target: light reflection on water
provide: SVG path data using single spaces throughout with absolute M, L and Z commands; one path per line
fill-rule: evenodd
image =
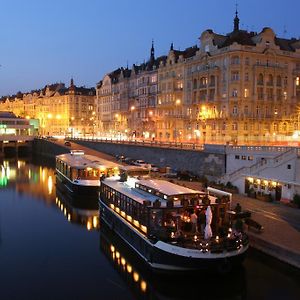
M 251 253 L 245 263 L 245 267 L 225 277 L 203 273 L 180 276 L 154 274 L 113 234 L 99 223 L 97 199 L 71 197 L 62 187 L 56 185 L 55 174 L 51 164 L 33 164 L 25 160 L 11 161 L 1 163 L 0 177 L 0 299 L 151 299 L 276 299 L 283 294 L 285 299 L 296 299 L 300 292 L 298 285 L 299 273 L 258 253 Z

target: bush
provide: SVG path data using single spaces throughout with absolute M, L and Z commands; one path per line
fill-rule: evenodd
M 293 202 L 299 209 L 300 207 L 300 195 L 299 194 L 295 194 L 293 198 Z
M 234 187 L 230 181 L 229 180 L 226 184 L 226 187 L 229 188 L 234 188 Z

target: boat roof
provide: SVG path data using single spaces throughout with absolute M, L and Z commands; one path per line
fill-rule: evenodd
M 163 203 L 166 202 L 165 200 L 149 193 L 147 193 L 139 189 L 135 188 L 135 183 L 136 183 L 140 182 L 136 178 L 130 177 L 129 181 L 122 182 L 118 180 L 121 178 L 118 176 L 114 176 L 106 178 L 105 177 L 104 183 L 108 186 L 126 196 L 142 204 L 143 204 L 145 200 L 147 200 L 153 202 L 158 199 Z
M 158 191 L 163 194 L 169 196 L 183 195 L 192 194 L 203 194 L 203 192 L 196 190 L 191 189 L 186 187 L 175 184 L 165 180 L 153 179 L 149 179 L 151 180 L 139 180 L 139 182 L 138 183 L 142 185 Z
M 154 189 L 158 190 L 158 185 L 161 187 L 160 192 L 169 195 L 192 194 L 203 194 L 203 192 L 194 190 L 171 183 L 167 181 L 154 179 L 152 180 L 139 180 L 135 178 L 131 177 L 125 182 L 119 182 L 119 176 L 113 176 L 105 179 L 104 182 L 106 185 L 117 191 L 138 202 L 142 204 L 145 200 L 148 201 L 153 202 L 158 199 L 161 201 L 162 207 L 166 207 L 167 200 L 154 194 L 148 193 L 137 188 L 135 188 L 135 184 L 140 184 L 148 187 Z M 176 208 L 176 202 L 174 206 Z M 173 189 L 173 193 L 171 189 Z
M 81 168 L 83 169 L 87 167 L 98 168 L 104 167 L 107 168 L 117 168 L 120 166 L 119 165 L 115 163 L 102 158 L 100 158 L 96 156 L 84 154 L 80 155 L 75 155 L 71 153 L 64 153 L 66 154 L 57 155 L 56 158 L 58 158 L 63 161 L 68 165 L 75 168 Z

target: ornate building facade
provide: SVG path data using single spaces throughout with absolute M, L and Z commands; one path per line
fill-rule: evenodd
M 199 45 L 182 50 L 175 50 L 172 44 L 167 56 L 155 57 L 153 42 L 148 61 L 139 65 L 134 65 L 130 68 L 119 68 L 105 75 L 96 87 L 96 98 L 93 90 L 75 87 L 72 81 L 68 89 L 62 84 L 48 86 L 41 90 L 32 92 L 6 101 L 0 105 L 19 115 L 39 118 L 43 133 L 57 133 L 68 132 L 111 137 L 153 139 L 165 141 L 211 143 L 256 143 L 290 141 L 300 139 L 300 40 L 293 38 L 288 39 L 277 37 L 272 28 L 265 28 L 258 33 L 240 29 L 238 14 L 236 11 L 232 31 L 226 35 L 218 34 L 209 29 L 203 32 L 199 39 Z
M 203 31 L 199 39 L 199 46 L 193 46 L 182 51 L 174 50 L 173 43 L 168 54 L 155 60 L 153 44 L 151 49 L 149 61 L 141 65 L 115 71 L 105 76 L 102 85 L 109 86 L 106 80 L 110 82 L 111 88 L 101 88 L 109 94 L 97 98 L 97 102 L 100 107 L 109 106 L 105 109 L 106 113 L 111 102 L 109 122 L 106 114 L 99 115 L 99 124 L 111 124 L 103 127 L 104 132 L 111 128 L 110 132 L 121 132 L 130 137 L 153 138 L 160 140 L 217 143 L 241 143 L 274 142 L 291 140 L 300 129 L 299 119 L 300 113 L 300 40 L 278 38 L 271 28 L 265 28 L 259 33 L 240 30 L 238 15 L 236 11 L 232 32 L 225 35 L 218 34 L 210 30 Z
M 300 73 L 300 41 L 295 39 L 288 39 L 278 38 L 271 28 L 265 28 L 259 33 L 249 32 L 239 29 L 239 19 L 236 12 L 233 31 L 225 36 L 217 34 L 210 30 L 204 31 L 200 38 L 200 49 L 192 59 L 185 61 L 186 77 L 185 93 L 188 100 L 191 104 L 192 116 L 192 127 L 195 133 L 200 132 L 200 136 L 204 142 L 236 142 L 240 143 L 270 141 L 268 142 L 283 140 L 287 137 L 291 137 L 295 131 L 300 129 L 298 123 L 300 95 L 300 87 L 299 83 Z
M 90 89 L 82 87 L 76 87 L 74 84 L 72 79 L 69 88 L 66 88 L 64 83 L 59 83 L 45 86 L 43 89 L 26 93 L 12 99 L 10 98 L 5 100 L 0 103 L 0 110 L 13 111 L 16 115 L 30 119 L 39 119 L 40 127 L 39 133 L 42 135 L 79 135 L 94 134 L 97 127 L 95 107 L 95 89 Z

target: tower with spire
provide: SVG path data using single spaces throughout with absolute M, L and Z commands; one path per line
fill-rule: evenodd
M 239 21 L 240 21 L 238 17 L 238 13 L 237 4 L 236 5 L 236 9 L 234 21 L 234 31 L 239 31 Z
M 69 94 L 75 94 L 75 87 L 73 78 L 72 77 L 70 81 Z
M 154 45 L 154 41 L 152 39 L 152 45 L 150 53 L 150 62 L 153 62 L 155 59 Z

